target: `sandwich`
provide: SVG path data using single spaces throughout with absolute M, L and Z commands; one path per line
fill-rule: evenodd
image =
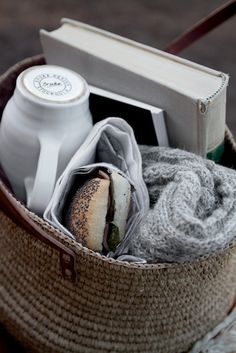
M 114 251 L 125 235 L 127 221 L 131 203 L 131 185 L 125 177 L 114 171 L 109 174 L 102 170 L 98 170 L 97 174 L 84 182 L 84 184 L 78 188 L 72 197 L 68 207 L 65 219 L 65 225 L 69 231 L 73 234 L 78 242 L 94 251 L 106 254 L 110 251 Z

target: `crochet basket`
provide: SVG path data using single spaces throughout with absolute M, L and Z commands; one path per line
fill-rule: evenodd
M 30 352 L 56 352 L 67 353 L 71 352 L 91 353 L 95 352 L 176 353 L 187 352 L 195 342 L 223 320 L 232 307 L 236 289 L 236 265 L 235 261 L 236 249 L 235 242 L 220 252 L 191 263 L 181 264 L 167 264 L 145 265 L 130 264 L 107 258 L 86 248 L 72 240 L 31 212 L 12 195 L 3 180 L 0 180 L 0 321 L 13 336 Z M 0 106 L 1 112 L 13 92 L 17 75 L 23 70 L 33 65 L 44 64 L 43 56 L 37 56 L 23 61 L 11 68 L 0 79 Z M 236 160 L 236 147 L 230 132 L 226 129 L 224 164 L 234 168 Z

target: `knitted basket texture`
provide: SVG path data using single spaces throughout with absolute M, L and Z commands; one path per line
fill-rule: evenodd
M 68 269 L 62 272 L 62 253 L 55 247 L 15 223 L 10 215 L 0 211 L 0 321 L 7 329 L 29 352 L 86 353 L 122 352 L 127 353 L 178 353 L 187 352 L 197 340 L 201 338 L 223 320 L 232 307 L 236 289 L 235 261 L 236 249 L 235 243 L 230 244 L 227 248 L 213 255 L 205 257 L 191 263 L 179 264 L 165 264 L 145 265 L 129 264 L 107 258 L 86 248 L 70 239 L 28 210 L 11 195 L 4 183 L 0 182 L 2 188 L 8 197 L 10 204 L 16 204 L 25 219 L 50 238 L 53 244 L 60 244 L 61 248 L 74 255 L 76 276 L 71 276 Z M 43 56 L 37 56 L 20 62 L 4 74 L 0 79 L 0 96 L 1 112 L 13 92 L 17 75 L 23 70 L 33 65 L 44 64 Z M 224 165 L 233 166 L 236 159 L 235 143 L 230 133 L 226 128 L 226 152 L 224 158 Z M 63 258 L 69 262 L 70 258 Z

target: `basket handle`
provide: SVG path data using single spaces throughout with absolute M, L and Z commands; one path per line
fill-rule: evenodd
M 72 250 L 68 248 L 51 236 L 45 231 L 33 220 L 31 218 L 21 203 L 15 199 L 11 193 L 7 189 L 2 180 L 0 180 L 0 209 L 16 224 L 46 244 L 55 249 L 59 252 L 60 260 L 60 264 L 63 277 L 74 282 L 76 281 L 76 259 L 75 254 Z
M 164 50 L 171 54 L 177 54 L 210 31 L 231 17 L 236 14 L 236 0 L 232 0 L 219 7 L 204 18 L 198 22 L 192 27 L 179 36 L 167 46 Z

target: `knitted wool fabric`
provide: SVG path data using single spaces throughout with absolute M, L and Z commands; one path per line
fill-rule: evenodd
M 235 237 L 236 233 L 236 171 L 216 164 L 212 161 L 204 159 L 194 154 L 182 150 L 163 147 L 140 146 L 143 162 L 143 176 L 148 188 L 150 199 L 150 209 L 130 241 L 130 254 L 146 259 L 149 263 L 166 262 L 180 262 L 191 261 L 203 255 L 209 254 L 226 247 Z

